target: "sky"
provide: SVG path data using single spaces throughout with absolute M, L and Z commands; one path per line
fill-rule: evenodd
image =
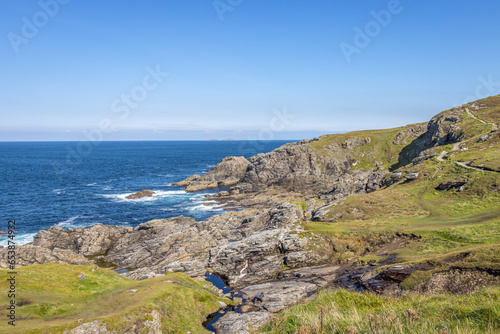
M 366 1 L 338 0 L 295 1 L 243 0 L 192 0 L 188 1 L 88 0 L 0 0 L 0 141 L 160 140 L 250 139 L 304 139 L 325 134 L 367 129 L 387 128 L 427 121 L 440 111 L 487 96 L 500 94 L 500 19 L 500 3 L 496 0 L 473 1 L 375 0 Z

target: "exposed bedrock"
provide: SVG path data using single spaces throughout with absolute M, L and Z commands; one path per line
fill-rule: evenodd
M 118 226 L 96 225 L 84 228 L 68 229 L 53 227 L 39 232 L 32 243 L 19 248 L 19 254 L 26 254 L 18 264 L 24 265 L 44 263 L 53 261 L 78 264 L 89 263 L 89 260 L 108 262 L 118 267 L 131 270 L 126 276 L 136 279 L 170 271 L 184 272 L 191 276 L 203 276 L 209 268 L 226 279 L 232 286 L 244 286 L 264 281 L 274 277 L 286 266 L 293 268 L 321 263 L 330 256 L 331 249 L 321 237 L 303 232 L 300 220 L 302 213 L 297 205 L 285 204 L 276 208 L 256 211 L 250 209 L 237 212 L 231 212 L 202 221 L 197 221 L 191 218 L 181 217 L 154 220 L 141 224 L 134 229 Z M 7 267 L 6 249 L 1 249 L 0 254 L 0 266 Z M 39 255 L 31 257 L 31 252 Z

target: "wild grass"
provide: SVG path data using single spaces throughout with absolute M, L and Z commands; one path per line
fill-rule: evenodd
M 388 168 L 398 163 L 400 158 L 400 154 L 405 145 L 393 145 L 394 138 L 400 133 L 413 125 L 389 129 L 378 130 L 358 131 L 341 134 L 326 135 L 321 137 L 318 141 L 312 142 L 309 145 L 315 150 L 318 155 L 324 155 L 341 157 L 348 155 L 356 159 L 358 163 L 351 169 L 355 170 L 360 169 L 375 169 L 378 167 L 383 167 Z M 350 148 L 349 151 L 343 149 L 342 145 L 347 139 L 351 139 L 357 137 L 361 139 L 369 138 L 370 142 L 366 144 Z M 408 143 L 412 141 L 411 137 L 406 139 Z M 317 163 L 322 167 L 321 161 Z
M 309 333 L 342 334 L 346 333 L 395 334 L 428 334 L 432 333 L 443 334 L 487 334 L 500 332 L 500 287 L 491 287 L 470 295 L 419 295 L 409 294 L 405 296 L 382 296 L 371 293 L 352 292 L 341 289 L 331 289 L 320 291 L 317 296 L 312 302 L 291 307 L 281 313 L 271 322 L 262 329 L 262 333 Z
M 50 263 L 42 265 L 35 265 L 17 268 L 17 287 L 16 301 L 18 305 L 16 311 L 18 320 L 15 327 L 0 325 L 0 333 L 61 333 L 65 330 L 76 326 L 79 319 L 99 319 L 106 323 L 109 330 L 124 331 L 132 324 L 140 322 L 155 309 L 163 315 L 162 319 L 164 332 L 177 332 L 206 333 L 201 324 L 206 316 L 217 309 L 219 300 L 230 301 L 220 297 L 207 287 L 211 283 L 195 281 L 184 274 L 170 273 L 163 277 L 138 281 L 125 278 L 110 270 L 91 266 L 78 266 Z M 6 319 L 6 311 L 9 300 L 6 294 L 0 294 L 0 317 Z M 1 291 L 7 291 L 7 281 L 2 279 L 0 286 Z M 0 270 L 1 277 L 6 277 L 6 270 Z M 84 281 L 78 279 L 79 274 L 86 276 Z M 126 293 L 132 289 L 137 289 L 136 293 Z

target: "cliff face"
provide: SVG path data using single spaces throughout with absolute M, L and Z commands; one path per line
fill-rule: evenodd
M 195 191 L 212 188 L 231 186 L 231 194 L 250 193 L 264 193 L 272 189 L 300 193 L 305 197 L 318 195 L 332 199 L 376 190 L 385 185 L 384 180 L 389 176 L 389 172 L 411 163 L 418 163 L 437 155 L 431 148 L 438 146 L 457 143 L 489 131 L 489 125 L 478 126 L 473 114 L 487 108 L 481 105 L 482 101 L 476 102 L 446 110 L 435 116 L 427 123 L 414 124 L 403 127 L 385 130 L 362 131 L 333 135 L 326 135 L 310 140 L 286 144 L 268 153 L 262 153 L 246 159 L 242 157 L 228 157 L 204 175 L 194 175 L 174 185 L 185 186 L 187 191 Z
M 236 184 L 245 174 L 248 168 L 249 161 L 243 157 L 239 157 L 229 156 L 224 159 L 207 173 L 203 175 L 193 175 L 182 181 L 176 183 L 173 185 L 186 187 L 186 191 L 194 192 L 195 191 L 220 187 L 228 187 Z

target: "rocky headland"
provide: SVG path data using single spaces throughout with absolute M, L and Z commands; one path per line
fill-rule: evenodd
M 467 161 L 470 168 L 486 168 L 497 177 L 494 162 L 482 159 L 481 151 L 498 148 L 499 129 L 488 125 L 498 123 L 498 113 L 487 102 L 478 102 L 441 112 L 428 122 L 387 130 L 364 131 L 335 135 L 328 135 L 285 145 L 271 152 L 249 157 L 227 157 L 204 175 L 194 175 L 175 184 L 190 192 L 216 188 L 226 189 L 208 198 L 231 208 L 245 207 L 200 221 L 183 216 L 149 221 L 132 228 L 102 225 L 73 229 L 53 227 L 39 232 L 31 243 L 18 248 L 18 264 L 22 266 L 52 262 L 64 264 L 94 264 L 115 269 L 122 269 L 121 274 L 135 280 L 158 277 L 170 272 L 181 272 L 197 279 L 204 279 L 207 272 L 219 276 L 237 294 L 233 296 L 241 305 L 236 312 L 230 312 L 213 324 L 218 333 L 248 333 L 250 325 L 256 328 L 268 322 L 274 314 L 298 302 L 310 299 L 319 288 L 334 285 L 359 290 L 367 290 L 390 294 L 401 294 L 415 272 L 426 272 L 428 281 L 415 284 L 419 290 L 446 288 L 443 282 L 452 277 L 467 285 L 478 277 L 489 284 L 498 283 L 498 271 L 486 269 L 477 275 L 455 266 L 450 272 L 441 264 L 398 261 L 390 252 L 423 242 L 422 237 L 414 233 L 395 229 L 369 234 L 364 226 L 355 238 L 321 225 L 315 229 L 309 227 L 310 221 L 325 224 L 347 221 L 376 221 L 373 214 L 395 214 L 392 204 L 386 206 L 376 197 L 352 204 L 349 199 L 395 189 L 408 189 L 408 195 L 416 192 L 411 186 L 420 182 L 434 182 L 435 175 L 460 164 L 451 159 L 470 146 L 477 149 L 476 161 L 485 161 L 482 166 L 475 166 L 473 158 Z M 468 187 L 472 182 L 442 178 L 434 189 L 446 194 Z M 0 251 L 0 268 L 8 268 L 7 250 Z M 432 209 L 428 204 L 410 215 L 429 215 Z M 468 257 L 456 253 L 450 263 L 462 261 Z M 135 198 L 154 195 L 145 190 L 131 196 Z M 490 120 L 479 124 L 469 113 Z M 447 157 L 450 167 L 441 166 Z M 398 194 L 394 198 L 412 197 Z

